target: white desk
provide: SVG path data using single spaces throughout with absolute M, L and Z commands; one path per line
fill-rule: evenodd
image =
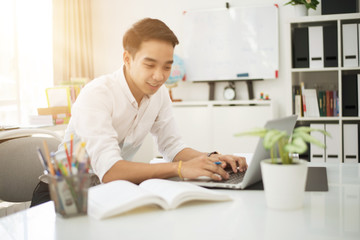
M 36 207 L 0 219 L 0 239 L 79 239 L 83 240 L 94 239 L 177 239 L 181 240 L 186 239 L 295 239 L 303 240 L 308 239 L 360 239 L 360 164 L 348 164 L 336 165 L 327 165 L 328 172 L 329 192 L 306 192 L 304 209 L 294 211 L 278 211 L 267 209 L 263 191 L 247 191 L 223 190 L 234 196 L 235 200 L 230 202 L 188 203 L 174 210 L 167 211 L 154 207 L 144 207 L 116 217 L 105 220 L 96 220 L 86 216 L 64 219 L 54 213 L 53 203 L 49 202 Z

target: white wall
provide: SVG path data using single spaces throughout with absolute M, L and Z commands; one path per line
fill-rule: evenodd
M 178 37 L 180 41 L 180 45 L 176 47 L 175 51 L 178 55 L 182 55 L 181 43 L 182 37 L 182 13 L 186 10 L 217 8 L 225 7 L 226 1 L 214 0 L 115 0 L 92 0 L 92 12 L 94 60 L 95 77 L 109 73 L 119 68 L 122 64 L 122 37 L 124 33 L 134 22 L 145 17 L 157 18 L 165 22 L 174 32 Z M 279 21 L 280 57 L 279 78 L 275 79 L 258 82 L 254 82 L 254 88 L 255 96 L 259 98 L 260 92 L 268 93 L 277 108 L 275 116 L 283 116 L 291 114 L 291 85 L 290 70 L 291 66 L 290 51 L 290 44 L 288 19 L 293 16 L 293 7 L 282 5 L 288 1 L 282 0 L 277 1 L 267 0 L 229 0 L 230 6 L 241 6 L 252 5 L 273 4 L 277 3 L 279 6 Z M 208 100 L 208 83 L 202 83 L 180 82 L 178 87 L 173 90 L 173 94 L 175 98 L 180 98 L 184 100 Z M 242 82 L 236 82 L 238 99 L 248 99 L 246 84 Z M 216 83 L 215 100 L 223 100 L 222 93 L 223 89 L 227 83 Z

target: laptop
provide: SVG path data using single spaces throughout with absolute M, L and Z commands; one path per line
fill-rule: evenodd
M 183 180 L 203 187 L 212 188 L 238 189 L 245 189 L 250 186 L 262 180 L 261 173 L 260 164 L 261 160 L 265 159 L 270 158 L 270 152 L 263 147 L 263 140 L 264 139 L 260 138 L 247 170 L 242 173 L 238 172 L 238 173 L 229 172 L 230 176 L 229 180 L 215 181 L 209 178 L 204 179 L 198 178 L 200 179 Z M 266 128 L 274 128 L 285 131 L 289 134 L 291 134 L 295 126 L 297 118 L 297 115 L 293 115 L 291 116 L 268 121 L 265 125 Z

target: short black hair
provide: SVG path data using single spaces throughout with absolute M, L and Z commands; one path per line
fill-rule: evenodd
M 131 28 L 127 31 L 123 37 L 123 48 L 127 51 L 134 57 L 137 52 L 142 42 L 154 39 L 159 40 L 165 41 L 171 43 L 175 47 L 179 42 L 176 36 L 170 28 L 163 22 L 161 20 L 149 18 L 145 18 L 133 24 Z

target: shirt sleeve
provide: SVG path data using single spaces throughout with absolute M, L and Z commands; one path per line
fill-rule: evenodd
M 121 150 L 118 144 L 117 134 L 112 124 L 111 110 L 112 106 L 111 94 L 107 87 L 97 85 L 96 87 L 84 88 L 74 104 L 72 111 L 71 123 L 76 135 L 86 142 L 86 149 L 91 159 L 91 164 L 94 171 L 98 176 L 101 181 L 106 172 L 118 161 L 122 160 L 121 155 Z
M 165 160 L 169 162 L 173 160 L 176 155 L 182 150 L 187 147 L 183 141 L 177 129 L 174 117 L 173 115 L 171 101 L 168 92 L 165 88 L 161 89 L 161 102 L 162 106 L 156 119 L 151 129 L 151 132 L 154 137 L 156 144 L 157 142 L 159 152 L 161 153 Z

